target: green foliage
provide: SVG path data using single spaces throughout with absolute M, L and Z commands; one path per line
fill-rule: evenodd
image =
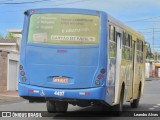
M 12 33 L 8 33 L 5 38 L 8 39 L 14 38 L 14 35 Z

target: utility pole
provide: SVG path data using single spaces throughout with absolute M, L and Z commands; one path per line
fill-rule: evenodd
M 153 46 L 153 57 L 155 63 L 155 54 L 154 41 L 154 26 L 153 28 L 153 38 L 152 42 Z

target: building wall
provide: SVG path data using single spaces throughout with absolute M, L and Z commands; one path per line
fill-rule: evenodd
M 150 63 L 145 63 L 145 78 L 149 78 L 150 77 L 150 73 L 151 69 L 150 70 L 151 66 L 150 68 Z
M 9 29 L 8 32 L 12 34 L 14 38 L 22 38 L 22 30 L 20 29 Z
M 7 62 L 8 58 L 7 55 L 8 57 L 8 52 L 0 51 L 0 92 L 4 92 L 7 91 Z
M 19 56 L 20 58 L 19 52 L 11 52 L 8 54 L 8 58 L 7 62 L 8 66 L 7 73 L 7 91 L 14 91 L 18 90 L 18 77 L 19 63 Z
M 0 49 L 3 50 L 12 51 L 16 51 L 17 50 L 16 45 L 17 44 L 13 45 L 0 45 Z

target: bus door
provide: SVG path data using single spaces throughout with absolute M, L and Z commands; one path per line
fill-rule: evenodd
M 117 102 L 118 90 L 119 89 L 120 71 L 122 51 L 122 29 L 119 28 L 112 25 L 109 25 L 110 29 L 108 30 L 110 30 L 109 34 L 110 32 L 109 41 L 109 55 L 108 72 L 108 78 L 107 82 L 108 90 L 108 103 L 110 104 L 114 104 L 112 103 Z
M 121 66 L 122 54 L 122 30 L 121 29 L 117 29 L 116 32 L 116 39 L 117 43 L 116 54 L 117 52 L 116 57 L 116 69 L 115 84 L 115 95 L 114 102 L 118 103 L 117 102 L 118 98 L 119 87 L 120 81 L 120 76 L 121 70 L 120 72 L 121 68 L 120 70 Z

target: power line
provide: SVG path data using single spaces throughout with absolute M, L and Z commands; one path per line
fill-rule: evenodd
M 23 2 L 13 3 L 9 2 L 11 3 L 6 2 L 4 3 L 0 3 L 0 5 L 6 4 L 7 6 L 7 4 L 10 5 L 25 4 L 35 3 L 40 2 L 52 1 L 50 0 L 36 0 L 38 1 L 27 2 Z
M 144 29 L 136 29 L 139 30 L 153 30 L 153 28 L 143 28 Z M 155 29 L 160 29 L 160 28 L 154 28 Z
M 5 2 L 12 1 L 14 0 L 1 0 L 0 2 Z
M 148 18 L 140 19 L 129 21 L 125 21 L 128 22 L 132 22 L 143 21 L 152 19 L 159 18 L 160 18 L 160 16 L 155 16 L 157 17 L 152 17 Z
M 152 32 L 144 32 L 142 33 L 141 31 L 141 33 L 146 35 L 153 34 Z M 160 32 L 155 32 L 155 34 L 160 34 Z
M 86 2 L 91 0 L 85 0 L 85 1 L 84 0 L 72 1 L 72 2 L 60 3 L 60 4 L 56 4 L 54 5 L 55 8 L 56 6 L 67 5 L 67 4 L 75 4 L 75 3 L 79 3 L 79 2 Z M 24 9 L 21 9 L 21 10 L 10 10 L 10 11 L 3 11 L 3 14 L 4 12 L 21 12 L 22 11 L 23 13 Z M 57 0 L 53 0 L 53 1 L 52 0 L 50 0 L 51 1 L 53 2 L 53 1 L 57 1 Z M 0 11 L 1 13 L 2 11 Z M 48 0 L 49 1 L 49 0 Z
M 23 4 L 27 4 L 40 2 L 53 1 L 51 0 L 36 0 L 38 1 L 26 2 L 19 2 L 15 3 L 11 2 L 13 3 L 9 2 L 0 3 L 0 5 L 4 5 L 4 4 L 8 5 L 12 5 Z M 68 4 L 72 4 L 76 3 L 90 1 L 88 0 L 83 1 L 85 0 L 80 0 L 78 1 L 74 1 L 60 4 L 54 5 L 55 6 L 59 6 Z M 11 1 L 13 0 L 9 0 L 7 1 Z M 1 0 L 0 2 L 2 2 Z
M 129 21 L 132 22 L 160 22 L 160 20 L 158 21 Z
M 91 0 L 84 0 L 86 1 L 82 0 L 78 0 L 80 1 L 74 1 L 66 3 L 54 5 L 54 6 L 58 6 L 70 4 L 73 4 L 81 2 L 86 2 Z
M 152 32 L 140 32 L 143 33 L 154 33 Z M 153 31 L 156 33 L 160 33 L 160 31 Z

